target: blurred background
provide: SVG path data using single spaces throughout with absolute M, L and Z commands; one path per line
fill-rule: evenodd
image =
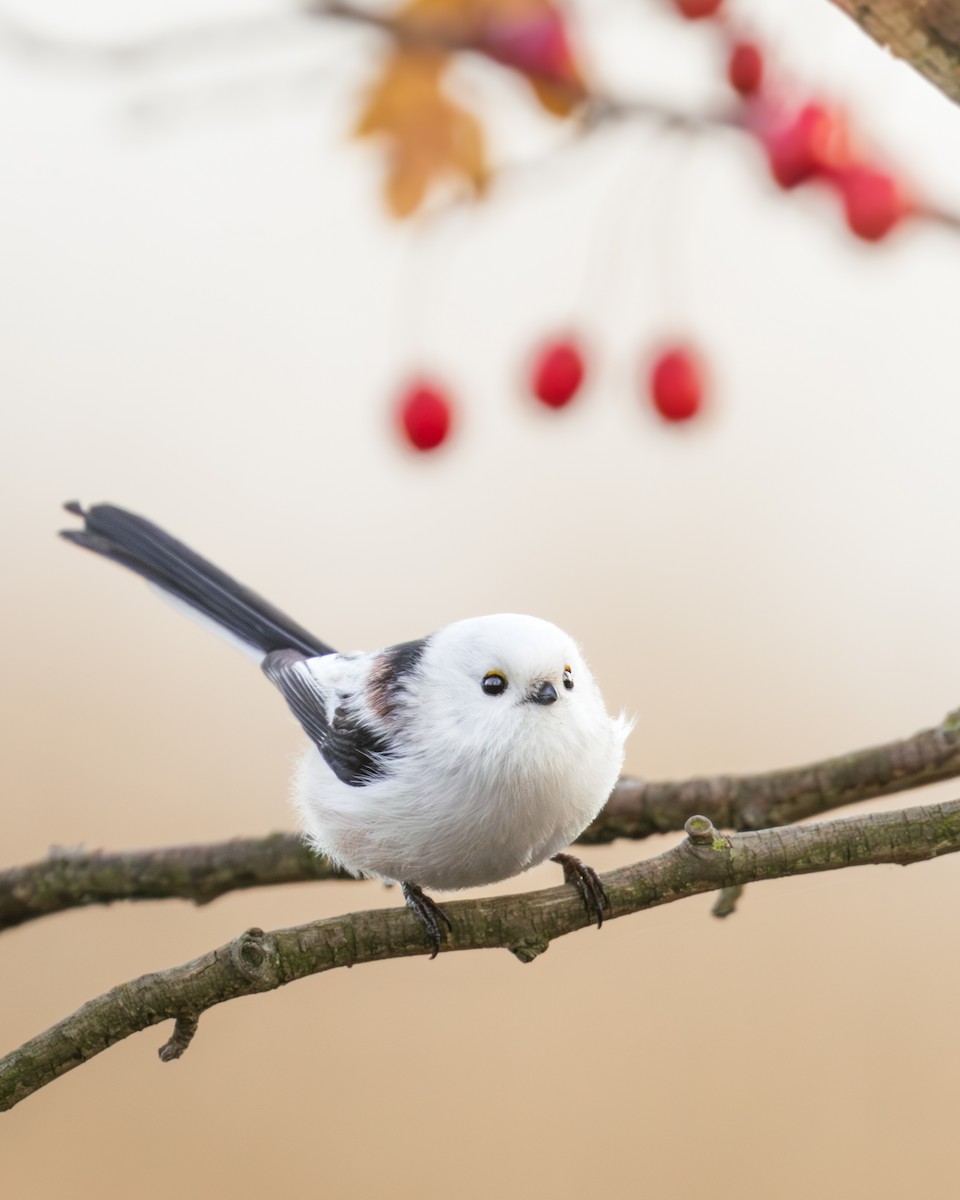
M 376 34 L 345 22 L 310 22 L 276 2 L 37 0 L 0 6 L 0 329 L 4 661 L 1 866 L 41 859 L 51 846 L 121 849 L 210 841 L 292 827 L 286 787 L 301 735 L 276 695 L 239 655 L 158 601 L 140 582 L 57 541 L 63 500 L 112 501 L 150 515 L 344 650 L 387 645 L 472 613 L 529 610 L 567 627 L 583 645 L 611 706 L 637 716 L 626 769 L 650 778 L 756 771 L 805 762 L 915 732 L 960 704 L 956 329 L 960 307 L 960 237 L 947 221 L 913 219 L 875 245 L 854 239 L 828 190 L 778 190 L 754 139 L 718 127 L 679 132 L 642 118 L 606 123 L 584 135 L 537 106 L 523 78 L 475 57 L 455 66 L 449 86 L 483 118 L 491 164 L 507 164 L 478 205 L 442 191 L 405 222 L 385 210 L 383 146 L 347 140 L 384 49 Z M 954 952 L 959 862 L 950 857 L 905 871 L 882 867 L 749 887 L 734 918 L 714 921 L 704 896 L 567 937 L 526 968 L 504 951 L 461 954 L 331 973 L 208 1012 L 184 1060 L 161 1067 L 162 1026 L 128 1039 L 19 1105 L 0 1124 L 5 1195 L 30 1198 L 321 1193 L 345 1197 L 565 1197 L 628 1191 L 664 1197 L 952 1196 L 960 971 Z M 73 911 L 1 935 L 0 1041 L 5 1052 L 118 982 L 195 957 L 253 925 L 271 928 L 399 900 L 375 882 L 241 892 L 199 910 L 175 901 Z M 881 53 L 824 0 L 729 3 L 800 92 L 829 95 L 932 209 L 960 213 L 960 114 L 937 91 Z M 721 38 L 652 2 L 605 0 L 573 9 L 570 35 L 588 75 L 614 91 L 701 113 L 728 104 Z M 683 425 L 662 421 L 645 394 L 644 362 L 662 337 L 692 340 L 710 368 L 702 412 Z M 545 338 L 572 329 L 589 353 L 588 379 L 574 404 L 551 412 L 528 395 L 528 359 Z M 456 414 L 449 440 L 428 454 L 405 446 L 394 416 L 398 395 L 421 372 L 443 382 Z M 588 860 L 602 871 L 667 848 L 668 839 L 590 849 Z M 550 866 L 498 890 L 555 885 Z M 144 54 L 103 54 L 102 47 L 138 44 Z

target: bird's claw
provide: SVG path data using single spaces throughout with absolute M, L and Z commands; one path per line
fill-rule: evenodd
M 452 929 L 450 921 L 443 909 L 416 884 L 408 882 L 400 882 L 407 907 L 413 912 L 425 928 L 432 947 L 431 959 L 435 958 L 446 935 L 441 925 L 441 921 L 445 924 L 448 930 Z
M 566 883 L 576 886 L 588 914 L 591 918 L 595 918 L 598 929 L 602 927 L 604 910 L 610 908 L 610 902 L 599 875 L 594 869 L 573 855 L 561 853 L 553 856 L 551 860 L 562 866 Z

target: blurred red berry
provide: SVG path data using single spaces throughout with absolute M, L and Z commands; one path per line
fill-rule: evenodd
M 482 39 L 484 48 L 491 57 L 529 74 L 563 82 L 577 78 L 577 71 L 562 13 L 550 8 L 544 8 L 526 17 L 511 15 L 510 19 L 491 20 L 483 30 Z
M 423 381 L 409 385 L 401 395 L 398 411 L 401 427 L 407 439 L 416 450 L 425 451 L 436 448 L 445 441 L 450 431 L 452 416 L 451 404 L 445 392 L 435 385 Z
M 867 241 L 878 241 L 885 237 L 907 213 L 908 207 L 895 178 L 888 173 L 867 165 L 855 165 L 838 173 L 837 180 L 844 205 L 847 224 L 855 235 Z
M 781 187 L 789 189 L 822 172 L 839 168 L 847 157 L 847 139 L 845 126 L 841 117 L 820 104 L 810 102 L 784 122 L 777 122 L 761 133 L 765 145 L 772 174 Z
M 649 389 L 655 407 L 663 418 L 672 422 L 684 421 L 694 416 L 701 408 L 704 396 L 704 372 L 698 355 L 689 346 L 677 345 L 662 351 L 653 362 L 649 375 Z
M 764 63 L 761 51 L 755 43 L 740 40 L 732 46 L 728 63 L 728 78 L 731 85 L 740 95 L 749 96 L 759 91 L 763 77 Z
M 713 16 L 722 5 L 723 0 L 673 0 L 675 7 L 686 19 L 694 20 Z
M 569 339 L 562 339 L 546 343 L 535 356 L 531 376 L 531 389 L 536 398 L 548 407 L 559 408 L 569 403 L 579 391 L 585 375 L 585 365 L 582 352 L 575 342 Z

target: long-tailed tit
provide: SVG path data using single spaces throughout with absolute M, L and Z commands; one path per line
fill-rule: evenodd
M 567 882 L 577 886 L 585 906 L 600 927 L 608 899 L 594 870 L 561 850 L 575 840 L 602 808 L 620 772 L 630 721 L 608 716 L 600 692 L 573 639 L 551 623 L 531 616 L 501 614 L 458 621 L 420 639 L 368 653 L 340 654 L 151 522 L 122 509 L 100 504 L 85 511 L 75 502 L 64 507 L 84 520 L 84 529 L 62 531 L 62 536 L 142 575 L 176 603 L 250 652 L 281 693 L 311 741 L 296 772 L 294 798 L 308 842 L 351 874 L 399 882 L 407 904 L 425 925 L 435 957 L 450 920 L 422 888 L 453 890 L 499 882 L 550 858 L 562 865 Z

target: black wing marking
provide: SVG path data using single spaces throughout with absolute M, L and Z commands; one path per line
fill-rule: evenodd
M 307 669 L 300 667 L 306 658 L 294 650 L 278 650 L 267 655 L 262 665 L 264 672 L 278 688 L 301 725 L 338 779 L 350 786 L 359 787 L 385 776 L 391 751 L 390 743 L 341 705 L 335 710 L 332 721 L 327 718 L 327 694 Z
M 84 529 L 60 531 L 62 537 L 128 568 L 217 622 L 245 642 L 265 652 L 293 647 L 307 656 L 319 656 L 334 652 L 331 648 L 304 629 L 267 601 L 151 522 L 129 511 L 107 504 L 95 505 L 85 511 L 76 501 L 64 507 L 84 520 Z
M 387 776 L 387 761 L 392 753 L 392 745 L 382 736 L 341 707 L 336 710 L 327 739 L 321 750 L 322 755 L 337 777 L 351 786 L 361 786 Z

